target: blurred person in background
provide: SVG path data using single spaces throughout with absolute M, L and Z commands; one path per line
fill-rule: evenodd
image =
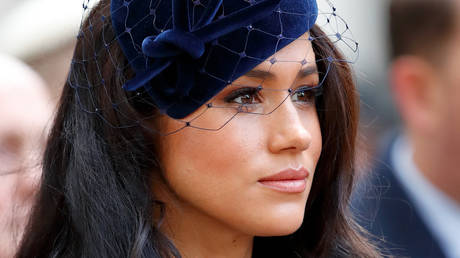
M 355 193 L 353 205 L 356 214 L 366 228 L 382 242 L 382 246 L 390 255 L 410 257 L 445 257 L 456 258 L 460 257 L 460 22 L 460 0 L 392 0 L 390 10 L 390 29 L 392 49 L 392 61 L 389 71 L 392 93 L 402 120 L 403 128 L 389 141 L 370 176 L 364 184 L 366 189 L 362 188 Z
M 48 93 L 43 81 L 34 71 L 20 61 L 12 57 L 0 55 L 0 179 L 0 258 L 12 257 L 20 240 L 28 215 L 37 183 L 40 176 L 40 160 L 44 145 L 46 133 L 46 126 L 50 119 L 52 110 Z

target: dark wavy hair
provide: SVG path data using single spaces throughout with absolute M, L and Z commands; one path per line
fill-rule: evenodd
M 47 144 L 40 187 L 30 220 L 16 256 L 17 258 L 36 257 L 133 257 L 181 257 L 173 243 L 158 228 L 153 222 L 153 211 L 166 204 L 158 202 L 152 194 L 151 178 L 161 171 L 155 152 L 155 138 L 141 126 L 122 129 L 110 126 L 110 123 L 119 124 L 131 119 L 141 119 L 158 111 L 146 104 L 146 96 L 134 98 L 126 105 L 117 106 L 116 111 L 112 104 L 114 99 L 126 98 L 126 92 L 121 88 L 126 77 L 132 76 L 132 71 L 124 72 L 108 61 L 104 65 L 91 62 L 91 53 L 98 53 L 98 60 L 111 60 L 117 64 L 127 64 L 118 44 L 114 42 L 106 52 L 102 39 L 112 32 L 110 23 L 100 24 L 90 22 L 101 14 L 109 18 L 110 1 L 102 0 L 92 11 L 81 29 L 91 28 L 94 38 L 79 37 L 74 55 L 74 60 L 88 60 L 82 63 L 72 62 L 68 81 L 63 89 L 58 111 Z M 350 217 L 347 207 L 355 176 L 354 165 L 358 118 L 358 98 L 349 66 L 344 63 L 332 65 L 325 80 L 323 96 L 318 100 L 318 112 L 322 134 L 323 147 L 306 207 L 304 220 L 300 229 L 291 235 L 275 237 L 255 237 L 252 257 L 379 257 L 373 246 L 362 236 L 361 230 Z M 311 31 L 312 36 L 324 39 L 312 42 L 317 59 L 331 56 L 342 61 L 342 55 L 316 25 Z M 95 87 L 90 90 L 71 87 L 77 84 L 97 85 L 101 79 L 96 70 L 106 78 L 105 87 Z M 100 112 L 92 113 L 81 111 L 81 105 L 95 104 L 101 108 Z M 329 68 L 323 63 L 318 63 L 318 70 L 324 72 Z M 89 53 L 84 52 L 91 49 L 95 51 Z

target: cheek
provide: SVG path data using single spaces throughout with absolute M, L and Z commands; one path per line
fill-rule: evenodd
M 446 120 L 446 125 L 451 125 L 454 134 L 456 139 L 460 142 L 460 134 L 458 133 L 460 130 L 460 78 L 460 74 L 458 71 L 458 67 L 460 67 L 460 50 L 456 44 L 450 48 L 453 49 L 449 58 L 450 62 L 448 66 L 449 70 L 449 75 L 446 76 L 446 78 L 450 79 L 448 83 L 449 89 L 448 93 L 445 97 L 449 100 L 450 106 L 448 107 L 449 111 L 449 117 L 447 122 Z M 458 36 L 456 42 L 460 39 Z
M 211 132 L 192 128 L 188 128 L 177 134 L 172 135 L 167 138 L 163 145 L 168 147 L 163 149 L 163 153 L 161 161 L 165 168 L 165 176 L 171 187 L 179 197 L 183 197 L 188 199 L 197 198 L 197 200 L 188 200 L 192 202 L 199 202 L 199 199 L 206 199 L 207 203 L 214 195 L 227 193 L 239 188 L 240 189 L 250 181 L 254 181 L 254 174 L 249 173 L 256 165 L 254 159 L 257 153 L 263 152 L 263 135 L 254 133 L 254 130 L 249 131 L 238 123 L 236 119 L 232 122 L 217 132 Z M 250 128 L 254 128 L 253 124 Z
M 306 121 L 304 125 L 305 128 L 307 128 L 311 136 L 311 144 L 307 151 L 306 149 L 307 154 L 306 155 L 310 157 L 313 161 L 315 168 L 318 160 L 319 160 L 322 150 L 322 134 L 319 119 L 315 108 L 315 111 L 310 113 L 305 116 L 310 118 L 305 120 Z
M 460 65 L 460 50 L 456 50 L 456 56 L 452 55 L 448 60 L 450 61 L 446 68 L 446 73 L 441 75 L 444 84 L 440 89 L 442 90 L 441 95 L 441 100 L 442 110 L 439 115 L 442 119 L 441 124 L 440 122 L 438 130 L 444 132 L 440 137 L 445 137 L 445 144 L 447 148 L 453 147 L 454 145 L 460 146 L 460 133 L 459 135 L 460 127 L 460 73 L 458 73 L 458 68 Z
M 253 206 L 245 201 L 256 193 L 252 191 L 259 175 L 253 172 L 258 168 L 257 155 L 263 152 L 263 135 L 255 133 L 259 130 L 249 131 L 234 120 L 235 123 L 230 123 L 218 132 L 212 132 L 188 128 L 179 134 L 173 135 L 163 144 L 169 148 L 164 149 L 161 162 L 164 166 L 166 179 L 171 189 L 179 200 L 181 208 L 193 209 L 193 214 L 199 213 L 209 215 L 227 224 L 240 225 L 244 223 L 245 218 L 244 214 L 249 213 Z M 258 127 L 252 124 L 250 128 Z M 237 214 L 244 216 L 242 217 L 234 216 Z
M 230 170 L 237 165 L 243 166 L 249 163 L 251 154 L 258 151 L 256 150 L 261 147 L 261 135 L 254 134 L 236 126 L 229 125 L 217 132 L 210 132 L 192 128 L 185 130 L 173 138 L 167 145 L 170 146 L 167 155 L 169 160 L 165 160 L 166 163 L 175 168 L 170 171 L 182 171 L 186 170 L 203 175 L 214 177 L 217 175 L 224 176 Z M 232 171 L 233 174 L 238 171 Z
M 443 131 L 448 131 L 446 139 L 446 144 L 447 148 L 456 148 L 452 151 L 458 156 L 460 153 L 460 110 L 460 77 L 454 86 L 453 84 L 453 89 L 451 95 L 446 97 L 451 99 L 445 102 L 451 103 L 447 109 L 448 114 L 446 117 L 443 128 L 440 129 Z

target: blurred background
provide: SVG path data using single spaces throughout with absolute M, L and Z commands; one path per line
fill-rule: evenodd
M 75 36 L 78 30 L 82 11 L 82 1 L 78 0 L 63 1 L 53 0 L 1 0 L 0 9 L 0 53 L 8 54 L 17 57 L 32 67 L 44 80 L 49 88 L 50 92 L 55 96 L 64 83 L 69 68 L 75 42 Z

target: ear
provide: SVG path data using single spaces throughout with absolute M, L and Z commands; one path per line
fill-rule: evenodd
M 439 88 L 438 75 L 434 66 L 430 63 L 419 57 L 411 56 L 403 56 L 394 60 L 390 68 L 390 76 L 391 90 L 403 121 L 410 130 L 417 130 L 418 133 L 429 134 L 437 129 L 437 106 L 439 102 Z

